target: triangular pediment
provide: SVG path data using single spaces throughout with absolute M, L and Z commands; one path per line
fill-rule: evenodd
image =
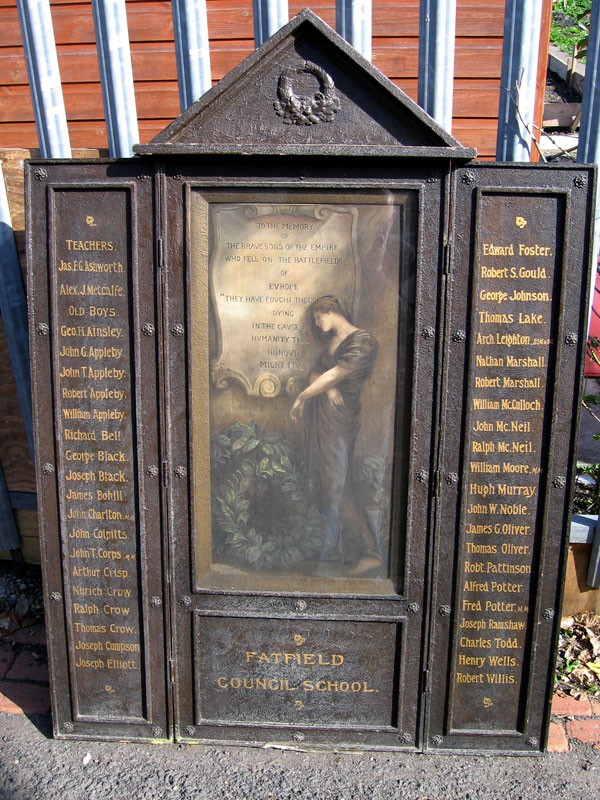
M 146 145 L 135 145 L 136 154 L 279 154 L 428 156 L 467 159 L 475 157 L 475 150 L 464 148 L 417 105 L 310 10 L 305 9 L 246 59 Z

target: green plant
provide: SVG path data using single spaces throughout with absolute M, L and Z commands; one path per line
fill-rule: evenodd
M 575 494 L 573 506 L 574 513 L 587 514 L 600 514 L 600 464 L 597 463 L 593 464 L 577 464 L 577 475 L 582 475 L 590 477 L 593 481 L 588 483 L 576 482 Z
M 581 61 L 585 61 L 589 37 L 589 29 L 592 0 L 554 0 L 550 38 L 550 42 L 566 53 Z
M 267 433 L 252 419 L 246 426 L 239 421 L 211 437 L 211 460 L 213 471 L 212 509 L 214 553 L 255 569 L 291 568 L 318 555 L 324 535 L 325 521 L 316 508 L 309 503 L 305 477 L 295 455 L 293 446 L 278 433 Z

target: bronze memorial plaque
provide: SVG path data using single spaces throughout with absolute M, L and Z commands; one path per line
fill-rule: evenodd
M 149 650 L 148 629 L 144 630 L 142 587 L 146 513 L 156 501 L 140 506 L 142 491 L 137 471 L 144 454 L 135 450 L 142 400 L 136 397 L 140 377 L 132 331 L 134 297 L 140 297 L 131 280 L 138 270 L 138 253 L 132 253 L 137 236 L 137 202 L 130 184 L 104 185 L 100 189 L 64 181 L 59 167 L 36 175 L 53 184 L 44 198 L 36 197 L 41 218 L 49 221 L 48 254 L 35 254 L 47 263 L 47 281 L 35 276 L 32 302 L 39 315 L 35 329 L 36 375 L 51 391 L 51 403 L 37 395 L 38 453 L 45 456 L 38 477 L 49 508 L 42 508 L 43 520 L 59 520 L 59 539 L 46 554 L 53 566 L 60 564 L 62 578 L 50 571 L 46 578 L 50 602 L 49 619 L 64 601 L 64 632 L 66 652 L 55 672 L 68 672 L 70 691 L 55 720 L 58 733 L 84 732 L 87 722 L 102 735 L 128 725 L 126 736 L 142 728 L 150 735 L 147 687 Z M 160 710 L 161 694 L 154 701 L 154 710 Z M 152 582 L 161 586 L 159 575 Z
M 27 165 L 29 292 L 38 497 L 55 733 L 59 736 L 230 744 L 537 754 L 545 749 L 568 533 L 589 293 L 595 171 L 594 167 L 482 164 L 312 13 L 306 9 L 149 143 L 135 146 L 136 159 L 33 161 Z

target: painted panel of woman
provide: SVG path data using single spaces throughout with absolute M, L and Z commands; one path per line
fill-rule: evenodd
M 322 575 L 340 575 L 344 561 L 354 561 L 355 565 L 347 574 L 370 578 L 378 574 L 383 564 L 376 529 L 377 509 L 357 505 L 356 498 L 360 495 L 354 484 L 353 467 L 355 442 L 360 427 L 361 395 L 364 383 L 371 377 L 378 350 L 378 342 L 372 334 L 355 326 L 339 301 L 334 296 L 324 296 L 314 301 L 308 311 L 313 332 L 322 349 L 309 375 L 309 386 L 296 397 L 290 413 L 293 420 L 305 419 L 306 461 L 311 498 L 328 522 L 317 574 Z

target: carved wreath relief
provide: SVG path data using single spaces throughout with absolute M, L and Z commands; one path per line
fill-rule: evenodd
M 313 63 L 307 61 L 300 67 L 288 67 L 284 69 L 279 78 L 277 94 L 279 99 L 274 104 L 274 108 L 277 114 L 282 117 L 285 124 L 306 125 L 312 125 L 321 122 L 331 122 L 340 107 L 340 101 L 336 94 L 333 80 L 329 74 Z M 294 79 L 303 73 L 312 74 L 318 79 L 320 88 L 313 96 L 301 95 L 294 92 Z

